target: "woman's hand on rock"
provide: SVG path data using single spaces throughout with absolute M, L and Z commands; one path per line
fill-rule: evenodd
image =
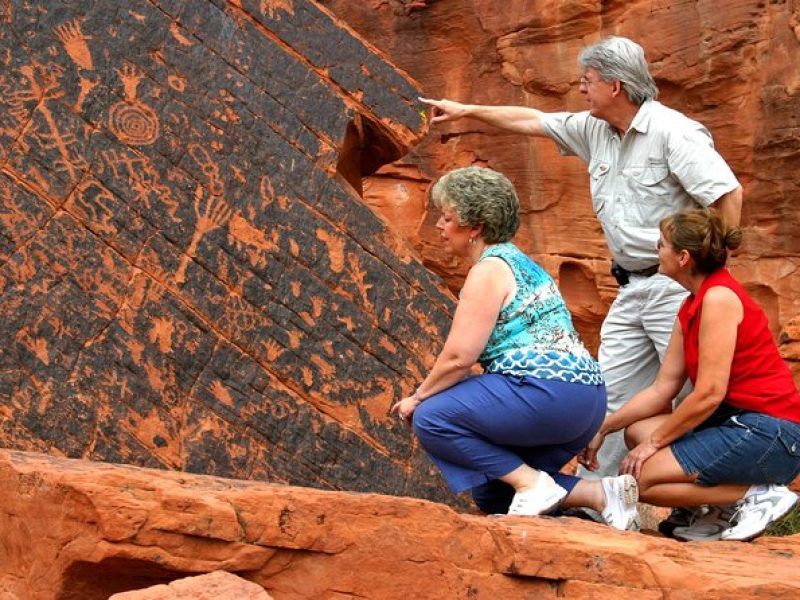
M 414 394 L 403 399 L 391 406 L 390 413 L 398 415 L 398 417 L 408 425 L 411 425 L 411 419 L 416 408 L 419 405 L 420 401 Z

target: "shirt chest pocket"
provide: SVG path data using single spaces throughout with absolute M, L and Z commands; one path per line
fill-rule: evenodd
M 667 179 L 670 174 L 668 165 L 660 163 L 655 163 L 639 166 L 630 166 L 622 168 L 622 173 L 628 184 L 628 187 L 632 190 L 639 191 L 643 196 L 652 195 L 659 195 L 668 192 Z
M 611 174 L 611 167 L 609 162 L 595 158 L 589 162 L 588 170 L 590 177 L 590 190 L 593 207 L 598 217 L 602 217 L 612 191 Z
M 623 167 L 622 174 L 625 182 L 623 199 L 625 219 L 628 223 L 642 227 L 656 227 L 661 219 L 671 211 L 672 204 L 670 200 L 672 185 L 672 180 L 668 166 L 660 163 L 654 163 L 638 166 Z

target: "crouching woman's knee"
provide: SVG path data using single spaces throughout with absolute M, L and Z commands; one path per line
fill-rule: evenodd
M 669 416 L 667 415 L 658 415 L 630 424 L 624 431 L 624 437 L 625 443 L 628 449 L 633 449 L 649 437 L 654 430 Z
M 434 402 L 426 401 L 419 404 L 414 411 L 412 415 L 412 426 L 415 434 L 424 447 L 426 441 L 436 437 L 441 428 L 442 420 L 435 407 Z

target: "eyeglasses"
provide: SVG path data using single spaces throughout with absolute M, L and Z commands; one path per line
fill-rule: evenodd
M 594 80 L 586 78 L 588 77 L 582 76 L 579 81 L 579 86 L 582 87 L 588 87 L 596 83 L 598 83 L 603 80 L 600 79 Z
M 656 243 L 656 247 L 658 251 L 659 250 L 665 247 L 670 247 L 667 243 L 660 238 L 659 238 Z

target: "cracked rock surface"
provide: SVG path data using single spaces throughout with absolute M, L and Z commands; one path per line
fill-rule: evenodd
M 392 402 L 410 392 L 432 363 L 448 328 L 454 301 L 449 291 L 360 198 L 362 177 L 407 152 L 426 132 L 416 85 L 316 3 L 304 0 L 136 0 L 135 1 L 3 2 L 0 18 L 0 322 L 0 446 L 106 461 L 326 488 L 450 498 L 425 457 L 413 445 L 408 430 L 387 415 Z

